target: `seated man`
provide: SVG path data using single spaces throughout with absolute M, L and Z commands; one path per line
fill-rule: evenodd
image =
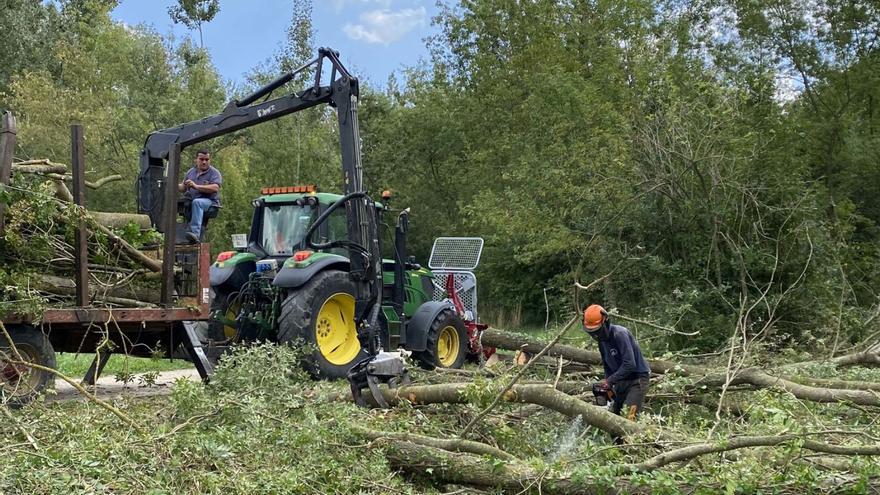
M 210 164 L 210 152 L 206 149 L 200 149 L 197 153 L 193 167 L 187 171 L 184 181 L 179 186 L 179 190 L 183 192 L 186 197 L 191 200 L 191 217 L 188 231 L 186 235 L 187 239 L 194 243 L 201 242 L 201 231 L 204 212 L 212 206 L 219 206 L 219 190 L 222 183 L 222 177 L 219 171 Z

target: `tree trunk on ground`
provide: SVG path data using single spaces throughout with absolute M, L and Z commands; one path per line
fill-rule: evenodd
M 629 421 L 602 408 L 568 395 L 553 388 L 549 385 L 515 385 L 503 397 L 504 401 L 537 404 L 561 413 L 572 418 L 581 417 L 584 422 L 617 437 L 625 437 L 645 433 L 645 427 L 637 423 Z M 382 388 L 383 397 L 390 405 L 402 400 L 415 404 L 456 403 L 465 403 L 469 402 L 464 393 L 469 384 L 463 383 L 401 387 L 396 389 Z
M 741 371 L 734 379 L 730 385 L 747 384 L 760 388 L 777 388 L 790 393 L 799 399 L 825 403 L 848 402 L 861 405 L 880 406 L 880 396 L 872 392 L 874 388 L 865 387 L 861 389 L 831 388 L 816 387 L 802 384 L 795 380 L 773 376 L 755 367 Z M 727 377 L 725 373 L 700 366 L 678 364 L 671 361 L 648 359 L 652 373 L 663 374 L 673 371 L 679 375 L 696 377 L 695 386 L 705 385 L 713 388 L 723 385 Z M 533 341 L 523 336 L 497 330 L 489 329 L 483 332 L 482 339 L 483 345 L 512 350 L 524 350 L 528 352 L 539 352 L 546 344 Z M 547 355 L 558 356 L 578 362 L 597 365 L 602 363 L 598 352 L 590 351 L 571 346 L 555 345 L 548 350 Z M 880 354 L 869 352 L 838 357 L 833 360 L 839 365 L 880 363 Z
M 520 350 L 531 353 L 539 353 L 547 344 L 538 342 L 521 335 L 496 329 L 487 329 L 482 334 L 481 341 L 484 346 L 493 347 L 515 351 Z M 550 356 L 559 357 L 586 364 L 601 365 L 601 357 L 598 351 L 590 351 L 577 347 L 557 344 L 550 348 L 546 354 Z M 653 374 L 666 374 L 673 370 L 680 375 L 698 375 L 707 373 L 709 370 L 703 367 L 691 365 L 685 365 L 669 361 L 653 359 L 647 359 Z
M 452 453 L 436 448 L 390 439 L 384 443 L 385 454 L 392 466 L 419 477 L 428 477 L 436 482 L 463 484 L 483 487 L 500 488 L 506 493 L 520 493 L 529 492 L 555 494 L 583 494 L 650 493 L 650 488 L 629 486 L 622 479 L 614 489 L 607 489 L 597 485 L 593 480 L 579 480 L 547 478 L 545 474 L 521 463 L 497 463 L 469 454 Z
M 546 472 L 539 472 L 520 462 L 509 460 L 503 464 L 469 454 L 455 453 L 428 445 L 416 444 L 395 438 L 385 438 L 380 441 L 392 466 L 420 477 L 428 477 L 438 483 L 451 483 L 485 487 L 501 488 L 504 492 L 515 493 L 533 492 L 563 494 L 651 493 L 651 486 L 637 486 L 630 484 L 625 476 L 616 476 L 613 487 L 603 487 L 594 478 L 548 477 Z M 798 440 L 803 440 L 803 449 L 835 455 L 880 455 L 880 445 L 854 445 L 850 446 L 827 444 L 807 439 L 802 435 L 784 435 L 752 436 L 735 437 L 714 443 L 699 443 L 666 452 L 638 463 L 612 466 L 617 472 L 624 474 L 652 471 L 673 463 L 689 461 L 704 455 L 747 448 L 776 446 Z M 695 487 L 681 485 L 681 492 L 691 492 Z M 841 487 L 827 487 L 828 490 Z M 701 486 L 704 490 L 711 487 Z M 789 493 L 797 493 L 792 489 Z

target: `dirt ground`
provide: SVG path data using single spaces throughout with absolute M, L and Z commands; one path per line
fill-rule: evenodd
M 170 394 L 171 386 L 179 379 L 196 381 L 200 379 L 197 371 L 194 368 L 160 372 L 153 384 L 147 384 L 143 374 L 134 375 L 134 379 L 127 383 L 117 381 L 114 376 L 105 376 L 98 379 L 94 391 L 100 399 L 111 399 L 119 397 L 140 397 Z M 55 385 L 56 394 L 47 396 L 47 401 L 86 400 L 73 386 L 57 378 Z

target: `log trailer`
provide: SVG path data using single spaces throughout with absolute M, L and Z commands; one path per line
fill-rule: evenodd
M 173 235 L 165 237 L 162 255 L 160 305 L 155 308 L 130 307 L 102 308 L 90 304 L 87 233 L 85 225 L 80 225 L 75 235 L 74 266 L 76 289 L 76 307 L 46 309 L 39 319 L 12 313 L 2 317 L 7 335 L 0 335 L 0 399 L 9 406 L 18 407 L 27 403 L 52 384 L 55 374 L 23 363 L 32 363 L 49 370 L 56 367 L 55 351 L 92 353 L 108 347 L 105 342 L 110 341 L 115 352 L 148 357 L 161 348 L 169 358 L 174 349 L 183 345 L 202 376 L 206 379 L 212 371 L 210 361 L 206 359 L 197 334 L 196 323 L 209 320 L 209 284 L 210 248 L 208 244 L 176 245 Z M 9 185 L 16 137 L 15 118 L 8 111 L 3 117 L 0 132 L 0 184 Z M 85 189 L 83 133 L 80 124 L 72 127 L 72 167 L 74 204 L 85 206 Z M 94 384 L 111 354 L 111 350 L 97 353 L 83 380 L 85 384 Z M 175 210 L 169 209 L 158 220 L 166 225 L 175 225 Z M 171 170 L 177 170 L 180 160 L 179 147 L 170 150 Z M 171 188 L 166 194 L 165 202 L 172 205 L 176 200 L 176 188 Z M 0 206 L 0 233 L 3 229 L 4 213 Z

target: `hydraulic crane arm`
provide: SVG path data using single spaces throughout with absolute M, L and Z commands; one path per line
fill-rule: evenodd
M 242 99 L 230 102 L 221 113 L 175 127 L 157 131 L 149 135 L 140 156 L 140 170 L 137 183 L 139 211 L 148 214 L 154 227 L 161 230 L 167 224 L 163 221 L 162 200 L 165 187 L 176 187 L 178 178 L 165 178 L 165 171 L 171 145 L 179 143 L 182 149 L 197 143 L 296 112 L 324 104 L 336 107 L 339 127 L 344 193 L 350 200 L 346 201 L 350 274 L 357 287 L 355 315 L 358 323 L 364 322 L 368 328 L 376 324 L 381 292 L 381 261 L 374 207 L 364 191 L 357 109 L 359 90 L 357 78 L 351 75 L 339 60 L 338 52 L 328 48 L 320 48 L 316 58 L 296 70 L 284 75 Z M 255 103 L 294 79 L 297 75 L 313 68 L 315 72 L 313 84 L 304 90 L 270 100 Z M 330 65 L 330 77 L 328 84 L 322 84 L 322 71 L 326 60 Z M 174 212 L 165 212 L 173 218 Z
M 339 114 L 344 176 L 346 186 L 351 186 L 352 190 L 345 193 L 362 190 L 363 186 L 356 171 L 360 169 L 360 162 L 357 149 L 357 121 L 352 122 L 346 115 L 344 123 L 343 114 L 358 97 L 358 82 L 339 61 L 338 53 L 328 48 L 321 48 L 316 58 L 296 70 L 284 75 L 242 99 L 231 101 L 221 113 L 174 127 L 153 132 L 147 138 L 140 156 L 140 170 L 137 183 L 139 211 L 150 216 L 152 224 L 160 230 L 164 228 L 162 220 L 162 196 L 164 184 L 164 174 L 170 146 L 178 142 L 182 149 L 200 142 L 323 104 L 339 107 Z M 299 74 L 315 66 L 314 85 L 299 92 L 266 101 L 256 102 L 292 80 Z M 322 70 L 325 59 L 332 64 L 329 84 L 322 85 Z
M 164 187 L 177 187 L 177 177 L 164 177 L 171 146 L 179 144 L 182 149 L 197 143 L 296 112 L 323 104 L 336 107 L 339 130 L 344 196 L 311 225 L 307 239 L 319 224 L 327 219 L 330 211 L 344 206 L 346 210 L 348 238 L 344 244 L 349 254 L 349 275 L 355 286 L 355 324 L 362 343 L 366 343 L 371 357 L 356 364 L 348 374 L 355 398 L 359 398 L 361 385 L 369 384 L 376 400 L 382 402 L 377 383 L 392 383 L 409 378 L 401 355 L 383 352 L 378 341 L 379 318 L 382 290 L 382 272 L 378 233 L 378 221 L 375 205 L 364 190 L 358 121 L 358 80 L 349 73 L 339 60 L 338 52 L 322 47 L 316 58 L 298 69 L 279 78 L 241 100 L 230 102 L 221 113 L 149 134 L 140 157 L 140 171 L 137 183 L 139 210 L 149 215 L 154 226 L 161 229 L 166 225 L 173 225 L 174 212 L 162 212 Z M 313 66 L 315 71 L 314 84 L 301 91 L 267 101 L 257 102 Z M 331 64 L 329 83 L 322 85 L 322 71 L 325 60 Z

